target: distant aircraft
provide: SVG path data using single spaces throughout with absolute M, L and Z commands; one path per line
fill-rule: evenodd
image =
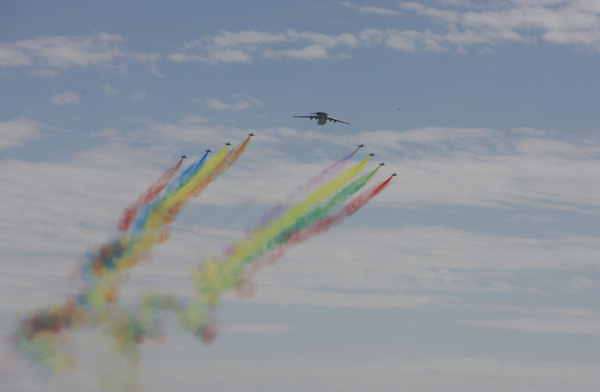
M 397 176 L 397 175 L 398 174 L 394 173 L 390 175 L 392 176 L 390 177 Z
M 254 133 L 249 133 L 248 136 L 253 137 L 254 135 Z
M 385 166 L 385 162 L 384 164 L 383 162 L 378 165 L 380 166 Z
M 186 159 L 188 157 L 185 155 L 180 156 L 182 159 Z
M 210 153 L 213 152 L 209 149 L 205 150 L 206 153 Z
M 364 144 L 360 144 L 359 143 L 358 148 L 362 148 L 366 146 Z
M 374 153 L 370 153 L 369 156 L 371 156 L 371 157 L 376 155 Z
M 292 117 L 299 118 L 303 118 L 316 119 L 317 121 L 317 125 L 325 125 L 327 121 L 331 121 L 335 123 L 338 122 L 346 124 L 350 124 L 349 123 L 329 116 L 328 113 L 322 112 L 318 112 L 314 113 L 309 113 L 312 115 L 304 116 L 294 116 Z
M 228 142 L 225 143 L 226 146 L 230 146 L 232 144 Z

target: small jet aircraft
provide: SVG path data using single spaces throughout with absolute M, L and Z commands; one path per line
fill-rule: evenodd
M 396 175 L 398 174 L 395 173 L 391 174 L 391 177 L 398 176 Z
M 211 149 L 208 149 L 204 151 L 207 153 L 211 153 L 212 152 Z
M 385 166 L 385 162 L 384 164 L 383 162 L 378 165 L 380 166 Z
M 230 146 L 232 144 L 228 142 L 225 143 L 226 146 Z
M 362 148 L 366 146 L 364 144 L 360 144 L 359 143 L 358 148 Z
M 299 118 L 303 118 L 316 119 L 317 121 L 317 125 L 324 125 L 329 121 L 334 122 L 334 123 L 338 122 L 346 124 L 350 124 L 349 123 L 329 116 L 328 113 L 322 112 L 318 112 L 314 113 L 310 113 L 310 115 L 306 116 L 294 116 L 292 117 Z
M 372 157 L 376 155 L 374 153 L 370 153 L 370 154 L 368 155 Z
M 186 159 L 188 157 L 185 155 L 180 156 L 182 159 Z
M 254 133 L 249 133 L 248 136 L 253 137 L 254 135 Z

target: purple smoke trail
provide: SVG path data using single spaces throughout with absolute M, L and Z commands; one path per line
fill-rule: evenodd
M 298 187 L 291 193 L 286 202 L 280 202 L 263 216 L 261 220 L 261 226 L 265 226 L 268 222 L 276 217 L 284 210 L 286 206 L 292 203 L 295 198 L 302 194 L 307 190 L 324 181 L 329 176 L 341 167 L 357 153 L 360 148 L 359 146 L 354 151 L 328 167 L 311 179 L 305 184 Z

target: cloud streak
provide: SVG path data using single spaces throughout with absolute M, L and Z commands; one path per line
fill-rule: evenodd
M 160 56 L 155 53 L 138 53 L 126 51 L 120 48 L 123 39 L 120 35 L 101 32 L 88 37 L 56 36 L 47 36 L 10 43 L 0 43 L 0 67 L 4 68 L 25 67 L 32 68 L 39 76 L 53 76 L 67 69 L 78 67 L 99 67 L 118 71 L 123 74 L 127 72 L 128 64 L 130 60 L 148 67 L 153 73 L 157 73 L 155 64 Z
M 401 2 L 398 10 L 376 7 L 356 5 L 346 1 L 338 3 L 342 7 L 354 10 L 360 13 L 385 15 L 398 18 L 402 15 L 418 16 L 432 20 L 436 23 L 436 28 L 402 30 L 397 28 L 379 29 L 370 28 L 357 32 L 346 32 L 338 34 L 327 34 L 289 29 L 283 32 L 275 33 L 254 30 L 237 32 L 225 31 L 186 43 L 180 52 L 172 53 L 168 56 L 170 60 L 177 62 L 195 61 L 215 64 L 228 62 L 249 63 L 258 58 L 270 60 L 291 59 L 310 61 L 333 59 L 343 57 L 360 48 L 377 46 L 405 52 L 452 52 L 465 53 L 472 48 L 476 50 L 491 49 L 495 46 L 506 43 L 535 44 L 538 40 L 560 45 L 570 45 L 588 48 L 596 52 L 600 51 L 600 9 L 590 1 L 565 0 L 558 2 L 518 2 L 500 1 L 496 5 L 469 7 L 460 4 L 441 7 L 429 6 L 415 2 Z

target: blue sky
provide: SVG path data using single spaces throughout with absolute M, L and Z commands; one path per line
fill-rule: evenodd
M 218 306 L 219 338 L 209 346 L 176 329 L 175 320 L 166 318 L 167 341 L 144 346 L 134 377 L 143 390 L 349 391 L 405 389 L 423 391 L 596 391 L 600 383 L 600 285 L 599 196 L 600 4 L 594 0 L 524 0 L 338 1 L 174 2 L 8 1 L 0 4 L 0 233 L 0 332 L 7 337 L 15 329 L 18 314 L 61 303 L 81 287 L 70 275 L 82 256 L 114 235 L 121 212 L 182 154 L 198 158 L 206 148 L 219 149 L 224 142 L 240 143 L 249 131 L 256 133 L 242 159 L 183 211 L 168 242 L 154 251 L 152 262 L 135 269 L 123 291 L 123 306 L 133 305 L 139 292 L 152 287 L 191 297 L 189 269 L 206 255 L 219 252 L 259 222 L 261 216 L 298 186 L 363 143 L 386 164 L 376 180 L 398 173 L 387 190 L 344 224 L 288 252 L 282 260 L 256 274 L 258 292 L 247 300 L 228 294 Z M 127 390 L 119 373 L 131 370 L 127 361 L 111 353 L 109 340 L 101 329 L 73 333 L 80 359 L 79 368 L 50 378 L 14 354 L 5 338 L 0 347 L 0 383 L 14 391 Z M 351 123 L 319 126 L 313 121 L 291 117 L 321 110 Z

